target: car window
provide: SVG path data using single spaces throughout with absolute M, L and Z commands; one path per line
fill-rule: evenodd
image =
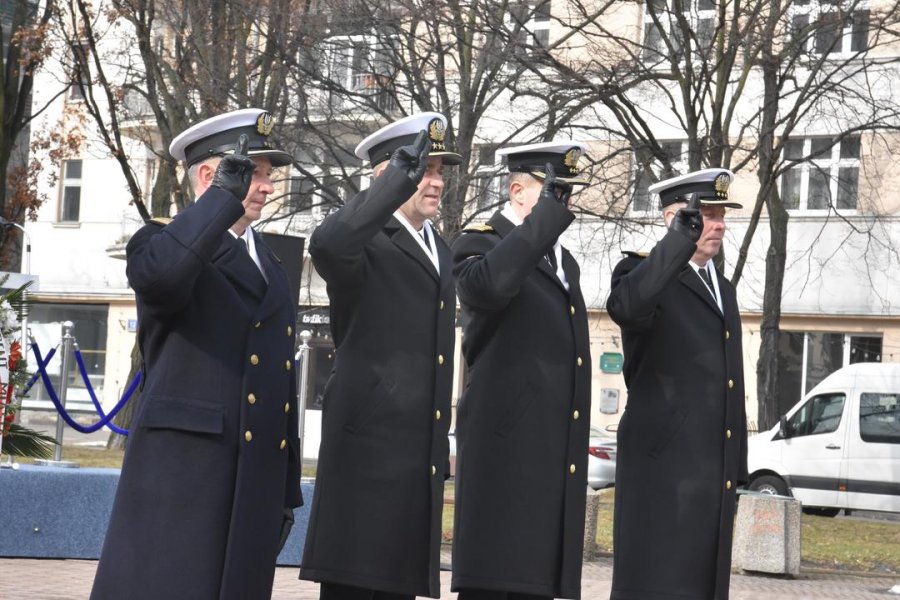
M 900 444 L 900 394 L 896 393 L 891 394 L 881 393 L 862 393 L 860 401 L 860 435 L 863 441 L 870 442 Z
M 791 437 L 797 437 L 827 433 L 837 430 L 841 420 L 846 395 L 838 393 L 820 395 L 809 399 L 788 421 L 788 430 Z

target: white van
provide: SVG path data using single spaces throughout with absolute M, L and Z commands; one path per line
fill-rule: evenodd
M 900 512 L 900 363 L 858 363 L 843 368 L 828 376 L 782 417 L 779 424 L 770 430 L 751 437 L 748 442 L 749 490 L 793 496 L 812 512 L 832 516 L 845 509 Z

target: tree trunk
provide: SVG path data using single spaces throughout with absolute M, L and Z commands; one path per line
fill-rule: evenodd
M 119 427 L 125 429 L 130 428 L 140 399 L 141 391 L 144 385 L 140 385 L 135 391 L 131 398 L 115 417 L 113 423 Z M 137 341 L 135 341 L 131 355 L 131 368 L 127 379 L 126 386 L 132 382 L 137 373 L 142 367 L 142 362 Z M 126 440 L 126 436 L 111 432 L 107 442 L 107 449 L 120 449 L 125 447 Z

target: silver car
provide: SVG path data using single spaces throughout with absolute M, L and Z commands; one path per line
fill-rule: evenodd
M 595 490 L 613 487 L 615 483 L 616 457 L 616 447 L 617 443 L 615 434 L 592 426 L 590 430 L 588 469 L 588 485 Z

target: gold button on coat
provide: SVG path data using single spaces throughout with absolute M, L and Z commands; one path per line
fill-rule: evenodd
M 443 300 L 440 301 L 439 310 L 443 310 L 445 306 L 445 304 Z
M 443 355 L 439 355 L 438 358 L 438 363 L 439 365 L 443 365 L 444 361 L 444 359 Z
M 578 410 L 574 410 L 573 415 L 573 420 L 578 420 L 580 416 L 580 414 Z
M 253 365 L 258 365 L 259 361 L 259 357 L 255 354 L 250 355 L 250 363 Z
M 726 430 L 726 437 L 730 439 L 732 435 L 730 429 Z
M 726 340 L 730 338 L 730 331 L 728 330 L 726 330 L 725 334 L 725 338 Z
M 279 446 L 279 449 L 282 450 L 286 447 L 286 440 L 282 439 Z
M 291 326 L 288 326 L 287 329 L 287 336 L 291 336 L 293 334 L 293 330 Z
M 441 412 L 440 410 L 436 410 L 435 413 L 435 418 L 436 420 L 440 420 L 441 418 Z
M 252 405 L 256 403 L 257 399 L 255 395 L 256 394 L 251 393 L 247 395 L 247 399 L 248 403 Z
M 431 467 L 431 474 L 434 475 L 436 474 L 436 468 L 433 464 Z
M 726 482 L 726 489 L 731 489 L 732 485 L 731 481 L 729 480 L 727 481 Z
M 246 431 L 244 436 L 246 441 L 248 442 L 252 441 L 253 435 L 252 437 L 252 432 L 248 430 L 249 431 Z
M 569 470 L 570 474 L 574 474 L 576 471 L 576 466 L 573 464 L 571 464 L 569 468 Z
M 255 328 L 259 328 L 261 326 L 261 322 L 259 321 L 257 321 L 254 325 Z
M 734 387 L 734 383 L 732 379 L 729 379 L 728 382 L 728 388 L 731 389 Z
M 291 362 L 290 360 L 286 360 L 285 362 L 286 370 L 290 371 L 291 369 Z
M 578 357 L 576 363 L 577 361 L 577 366 L 582 366 L 583 362 L 582 358 L 580 357 Z
M 285 403 L 284 408 L 284 412 L 287 413 L 288 413 L 290 409 L 290 405 L 289 403 Z
M 570 313 L 571 315 L 575 315 L 575 307 L 572 305 L 570 305 Z

